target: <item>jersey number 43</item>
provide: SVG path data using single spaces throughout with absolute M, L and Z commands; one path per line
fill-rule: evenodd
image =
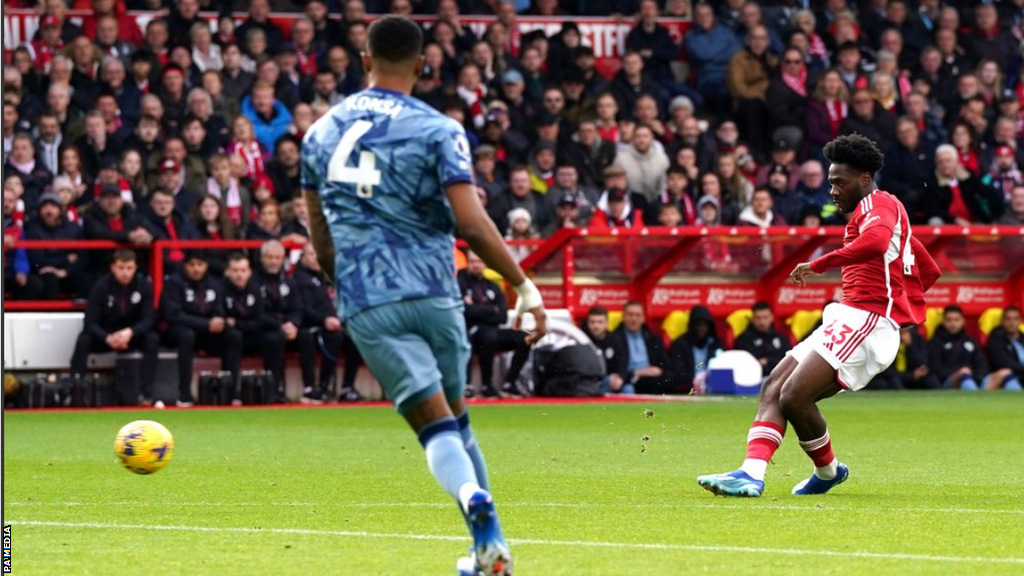
M 359 139 L 363 137 L 373 126 L 372 122 L 364 120 L 358 120 L 345 132 L 336 150 L 331 157 L 328 168 L 328 180 L 355 185 L 357 198 L 373 198 L 373 187 L 381 184 L 381 171 L 376 168 L 376 155 L 371 151 L 365 150 L 360 153 L 357 166 L 353 167 L 348 166 L 348 161 Z

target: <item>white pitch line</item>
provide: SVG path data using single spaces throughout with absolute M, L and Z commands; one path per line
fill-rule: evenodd
M 428 502 L 367 502 L 363 503 L 341 502 L 274 502 L 266 503 L 244 502 L 162 502 L 156 501 L 134 502 L 7 502 L 6 506 L 95 507 L 121 506 L 144 507 L 311 507 L 338 508 L 401 508 L 405 507 L 436 508 L 449 508 L 452 503 Z M 741 509 L 749 511 L 764 510 L 778 510 L 828 512 L 850 512 L 863 511 L 863 508 L 849 507 L 807 506 L 776 504 L 731 504 L 715 502 L 704 504 L 662 503 L 550 503 L 504 502 L 499 505 L 504 508 L 619 508 L 638 509 L 653 508 L 676 509 Z M 1024 510 L 1015 509 L 938 508 L 926 507 L 888 507 L 871 512 L 965 514 L 970 515 L 1024 515 Z
M 947 563 L 1003 564 L 1024 565 L 1024 558 L 1001 557 L 941 556 L 921 554 L 826 550 L 806 550 L 800 549 L 658 543 L 636 543 L 526 539 L 510 539 L 510 543 L 517 545 L 589 547 L 596 548 L 654 550 L 720 552 L 806 556 L 817 556 Z M 87 528 L 117 530 L 138 530 L 262 534 L 282 534 L 412 540 L 465 542 L 468 538 L 464 536 L 388 533 L 290 528 L 211 527 L 176 525 L 148 525 L 31 521 L 8 521 L 12 525 L 69 528 Z

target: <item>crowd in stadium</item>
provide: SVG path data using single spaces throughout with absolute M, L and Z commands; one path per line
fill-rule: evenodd
M 877 182 L 904 202 L 913 223 L 1024 224 L 1024 20 L 1024 1 L 830 0 L 725 1 L 692 5 L 688 0 L 515 0 L 325 0 L 246 1 L 247 18 L 236 23 L 229 2 L 189 0 L 41 0 L 39 27 L 32 40 L 13 49 L 4 68 L 4 288 L 16 300 L 87 298 L 111 265 L 111 254 L 79 250 L 26 250 L 11 247 L 18 240 L 108 239 L 145 248 L 158 239 L 260 239 L 301 247 L 310 233 L 299 181 L 302 135 L 326 110 L 366 85 L 361 58 L 370 13 L 428 14 L 424 69 L 413 94 L 464 124 L 472 146 L 479 195 L 500 231 L 510 239 L 543 239 L 563 227 L 842 224 L 845 216 L 831 203 L 822 146 L 837 135 L 858 132 L 875 139 L 887 158 Z M 281 301 L 288 297 L 283 271 L 316 259 L 275 246 L 247 258 L 217 250 L 192 253 L 170 249 L 164 256 L 170 280 L 162 299 L 171 300 L 177 288 L 190 306 L 191 284 L 202 283 L 223 300 L 243 265 L 272 286 L 262 291 Z M 570 18 L 554 36 L 519 30 L 517 15 L 617 15 L 634 22 L 618 72 L 608 79 L 597 72 L 595 54 Z M 159 305 L 169 341 L 200 341 L 211 332 L 232 334 L 234 326 L 181 326 L 172 301 Z M 312 319 L 275 310 L 286 340 L 294 340 L 309 322 L 337 329 L 329 311 Z M 693 18 L 680 43 L 658 21 L 661 16 Z M 471 13 L 497 16 L 480 38 L 459 17 Z M 271 11 L 301 11 L 286 31 L 269 20 Z M 486 339 L 490 350 L 520 348 L 519 341 Z M 156 11 L 143 28 L 126 10 Z M 92 12 L 77 24 L 66 16 L 70 7 Z M 5 0 L 6 7 L 33 7 L 33 2 Z M 622 377 L 611 380 L 612 391 L 626 386 Z M 268 368 L 279 371 L 279 359 L 267 358 Z M 986 369 L 974 364 L 972 370 L 979 380 Z M 220 12 L 207 20 L 199 10 Z

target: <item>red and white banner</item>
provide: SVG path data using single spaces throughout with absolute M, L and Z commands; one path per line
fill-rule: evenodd
M 537 30 L 543 30 L 548 37 L 558 34 L 564 22 L 571 21 L 578 25 L 584 44 L 594 49 L 598 72 L 610 77 L 620 69 L 620 60 L 625 51 L 626 38 L 636 23 L 632 20 L 621 20 L 605 17 L 575 17 L 571 18 L 520 16 L 518 20 L 521 33 L 525 34 Z M 36 11 L 27 9 L 5 9 L 3 47 L 6 62 L 13 49 L 23 43 L 30 41 L 38 28 L 39 15 Z M 492 16 L 462 16 L 459 21 L 471 29 L 477 37 L 482 37 L 487 27 L 496 19 Z M 676 43 L 681 46 L 683 37 L 690 24 L 688 20 L 662 18 L 660 24 L 668 29 Z M 271 15 L 270 20 L 281 28 L 287 38 L 292 24 L 299 14 L 276 13 Z M 155 12 L 134 12 L 128 12 L 136 18 L 141 31 L 151 19 L 160 16 Z M 78 23 L 91 13 L 85 11 L 73 10 L 68 12 L 69 20 Z M 200 14 L 216 27 L 217 14 L 210 12 Z M 416 20 L 429 27 L 434 18 L 427 16 L 415 16 Z M 240 22 L 246 19 L 246 13 L 235 13 L 235 19 Z

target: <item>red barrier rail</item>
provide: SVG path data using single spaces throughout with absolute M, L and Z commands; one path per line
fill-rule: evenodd
M 643 301 L 651 318 L 663 317 L 669 312 L 703 303 L 717 315 L 748 307 L 760 298 L 775 303 L 777 312 L 784 316 L 801 309 L 817 309 L 840 290 L 836 274 L 813 279 L 805 288 L 786 285 L 788 274 L 797 263 L 842 245 L 843 228 L 774 227 L 763 229 L 753 227 L 673 228 L 653 227 L 634 230 L 562 229 L 547 240 L 509 241 L 510 246 L 533 250 L 520 261 L 523 267 L 536 281 L 551 308 L 566 308 L 577 318 L 594 304 L 617 309 L 629 298 Z M 945 276 L 928 294 L 930 305 L 960 304 L 970 315 L 988 308 L 1024 302 L 1024 227 L 1000 226 L 919 226 L 913 230 L 937 260 Z M 172 248 L 228 250 L 259 249 L 263 241 L 156 241 L 148 248 L 156 302 L 163 285 L 165 251 Z M 148 249 L 102 241 L 53 242 L 19 241 L 14 247 L 28 249 Z M 4 302 L 4 310 L 68 310 L 82 307 L 69 302 Z

